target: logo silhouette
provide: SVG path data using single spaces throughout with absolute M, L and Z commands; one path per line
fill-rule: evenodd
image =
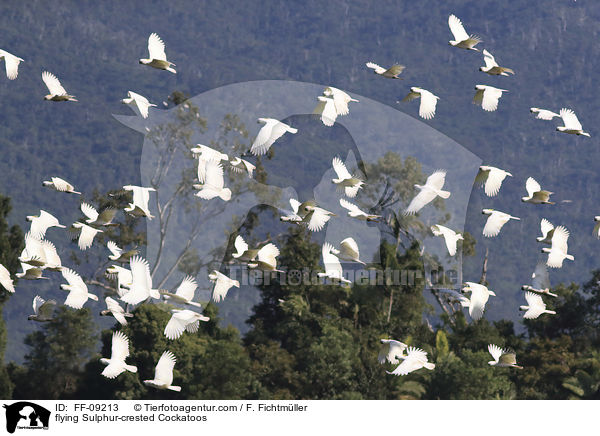
M 4 405 L 6 417 L 6 428 L 8 433 L 14 433 L 17 427 L 22 428 L 34 428 L 47 429 L 49 424 L 50 415 L 50 411 L 34 403 L 22 401 L 9 405 Z

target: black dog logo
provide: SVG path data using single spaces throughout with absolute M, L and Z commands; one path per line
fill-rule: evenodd
M 50 411 L 34 403 L 22 401 L 9 405 L 4 405 L 6 417 L 6 426 L 8 433 L 14 433 L 17 427 L 22 428 L 34 428 L 47 429 L 49 424 L 50 415 Z

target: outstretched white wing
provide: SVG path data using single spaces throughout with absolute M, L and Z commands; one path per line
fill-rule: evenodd
M 56 76 L 49 72 L 45 71 L 42 74 L 42 79 L 49 90 L 49 94 L 54 95 L 66 95 L 67 93 Z
M 488 346 L 488 350 L 491 355 L 492 355 L 493 359 L 498 363 L 499 359 L 503 352 L 501 348 L 494 344 L 489 344 Z
M 17 78 L 18 74 L 18 69 L 19 63 L 24 60 L 3 50 L 0 50 L 0 58 L 4 57 L 7 77 L 9 80 L 13 80 Z
M 450 15 L 448 22 L 449 27 L 453 35 L 455 41 L 460 42 L 469 39 L 469 36 L 464 28 L 462 23 L 460 19 L 454 15 Z
M 563 108 L 560 111 L 560 116 L 564 123 L 566 129 L 571 130 L 582 130 L 582 126 L 577 117 L 575 113 L 571 109 Z
M 173 370 L 176 362 L 176 358 L 173 353 L 167 350 L 161 356 L 156 366 L 154 380 L 162 383 L 166 385 L 171 385 L 173 380 Z
M 347 169 L 345 165 L 341 160 L 339 157 L 334 157 L 332 161 L 332 165 L 334 170 L 335 170 L 338 179 L 343 180 L 352 178 L 352 176 Z
M 165 45 L 161 38 L 155 33 L 153 33 L 149 36 L 148 43 L 149 59 L 153 59 L 167 61 L 165 50 Z
M 340 262 L 337 256 L 332 253 L 333 247 L 330 243 L 326 242 L 322 245 L 322 250 L 323 262 L 325 267 L 326 273 L 328 277 L 333 278 L 341 279 L 343 276 L 343 270 Z
M 321 115 L 321 120 L 325 126 L 333 126 L 338 115 L 336 111 L 335 104 L 333 98 L 328 97 L 318 96 L 319 103 L 315 109 L 313 113 Z
M 421 99 L 419 111 L 420 116 L 425 119 L 432 119 L 435 115 L 436 108 L 438 97 L 432 93 L 426 90 L 422 89 L 421 92 Z
M 550 288 L 550 280 L 548 271 L 547 267 L 544 262 L 539 262 L 536 266 L 534 271 L 532 274 L 532 287 L 535 289 L 542 290 Z
M 495 111 L 497 108 L 499 99 L 502 95 L 502 90 L 496 88 L 490 87 L 486 87 L 483 93 L 483 98 L 481 103 L 484 110 L 489 111 Z
M 195 279 L 191 276 L 186 276 L 178 287 L 176 291 L 176 295 L 180 296 L 190 301 L 194 298 L 194 293 L 197 287 L 197 283 Z
M 497 66 L 499 66 L 496 62 L 494 56 L 485 49 L 483 50 L 484 60 L 487 68 L 499 67 Z
M 526 182 L 526 190 L 528 194 L 529 197 L 533 197 L 534 193 L 537 192 L 541 191 L 541 187 L 539 183 L 534 179 L 531 177 L 529 177 Z

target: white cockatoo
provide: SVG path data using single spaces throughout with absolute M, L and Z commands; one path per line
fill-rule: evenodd
M 550 292 L 550 280 L 548 271 L 547 266 L 544 262 L 538 262 L 532 275 L 532 281 L 531 285 L 524 285 L 520 288 L 524 291 L 537 292 L 535 293 L 545 294 L 553 297 L 557 297 L 557 294 Z
M 29 232 L 35 237 L 41 239 L 45 237 L 46 232 L 48 228 L 53 227 L 65 228 L 67 227 L 59 223 L 58 219 L 49 213 L 43 210 L 40 210 L 40 214 L 36 216 L 26 216 L 27 221 L 31 222 L 30 230 Z
M 44 255 L 45 259 L 45 263 L 44 268 L 49 270 L 56 271 L 62 271 L 62 262 L 55 246 L 52 242 L 44 239 L 45 240 L 41 240 L 41 245 Z
M 333 97 L 318 96 L 317 99 L 319 102 L 313 111 L 313 114 L 320 115 L 320 120 L 324 125 L 329 127 L 334 125 L 338 115 L 336 111 L 335 104 Z
M 133 317 L 133 314 L 125 311 L 120 305 L 117 301 L 110 297 L 106 297 L 105 301 L 107 309 L 101 311 L 100 314 L 102 316 L 113 316 L 122 326 L 127 325 L 126 317 Z
M 530 107 L 530 112 L 536 114 L 536 119 L 547 120 L 551 120 L 555 117 L 560 117 L 561 115 L 557 113 L 553 112 L 549 110 L 532 107 L 531 109 Z
M 33 266 L 38 267 L 45 267 L 46 263 L 46 259 L 45 252 L 42 246 L 42 240 L 36 237 L 29 231 L 25 236 L 25 245 L 18 260 L 23 263 L 26 263 Z
M 428 361 L 427 354 L 424 350 L 414 347 L 407 347 L 405 356 L 397 356 L 403 361 L 392 371 L 385 371 L 389 374 L 401 376 L 408 374 L 424 367 L 429 370 L 433 370 L 435 368 L 435 364 Z
M 159 291 L 165 300 L 169 300 L 172 302 L 179 304 L 190 305 L 198 307 L 202 307 L 201 304 L 193 301 L 195 291 L 198 285 L 194 277 L 190 276 L 186 276 L 182 281 L 174 293 L 164 290 Z
M 337 115 L 340 116 L 349 115 L 349 102 L 358 102 L 359 100 L 352 98 L 349 94 L 339 89 L 329 86 L 324 89 L 323 94 L 324 96 L 333 98 L 334 106 Z
M 501 97 L 503 92 L 508 92 L 507 90 L 503 89 L 496 88 L 491 86 L 479 84 L 475 86 L 476 92 L 473 98 L 473 103 L 479 105 L 486 111 L 495 111 L 498 106 L 498 102 Z
M 356 205 L 342 198 L 338 201 L 343 208 L 348 210 L 348 216 L 361 220 L 368 221 L 375 221 L 382 217 L 379 215 L 369 214 L 363 211 Z
M 255 259 L 247 263 L 249 268 L 257 268 L 264 271 L 268 271 L 283 272 L 282 270 L 277 269 L 277 257 L 280 253 L 279 249 L 272 243 L 270 243 L 258 249 Z
M 325 242 L 322 247 L 322 252 L 323 262 L 325 269 L 325 273 L 317 273 L 318 277 L 324 277 L 328 278 L 337 283 L 350 284 L 351 281 L 343 277 L 343 270 L 340 262 L 338 258 L 332 251 L 334 248 L 329 242 Z
M 225 153 L 219 151 L 215 149 L 199 143 L 197 145 L 189 150 L 194 154 L 194 156 L 205 161 L 214 161 L 218 162 L 222 160 L 227 161 L 229 160 L 229 156 Z
M 80 194 L 82 193 L 74 190 L 74 186 L 63 179 L 58 177 L 51 177 L 50 181 L 42 181 L 43 186 L 47 186 L 51 187 L 57 191 L 75 194 Z
M 133 282 L 132 272 L 128 269 L 115 265 L 111 265 L 113 266 L 108 267 L 106 271 L 107 276 L 112 280 L 116 280 L 117 284 L 116 291 L 119 297 L 121 297 L 128 292 Z M 129 259 L 127 263 L 131 262 Z
M 232 193 L 229 188 L 224 187 L 224 171 L 221 163 L 212 160 L 206 162 L 205 171 L 205 178 L 204 183 L 196 184 L 193 185 L 194 188 L 200 190 L 194 195 L 205 200 L 209 200 L 218 197 L 225 201 L 230 201 Z
M 24 61 L 23 59 L 16 56 L 4 50 L 0 49 L 0 60 L 4 59 L 7 78 L 10 80 L 16 79 L 18 75 L 18 69 L 19 63 Z
M 131 191 L 133 194 L 133 202 L 128 204 L 128 206 L 124 208 L 124 211 L 127 212 L 133 216 L 142 216 L 147 218 L 150 220 L 155 217 L 150 213 L 148 205 L 149 201 L 149 192 L 156 191 L 155 188 L 149 187 L 144 187 L 132 185 L 127 185 L 122 187 L 126 191 Z
M 290 203 L 292 210 L 288 215 L 282 216 L 281 215 L 280 220 L 286 222 L 293 222 L 297 224 L 306 224 L 309 230 L 314 232 L 322 230 L 331 217 L 336 215 L 334 213 L 318 207 L 314 200 L 309 200 L 302 203 L 295 199 L 291 198 Z
M 196 144 L 196 147 L 190 149 L 190 150 L 198 160 L 197 175 L 199 183 L 205 183 L 206 179 L 206 168 L 207 162 L 212 161 L 219 163 L 221 161 L 229 161 L 229 156 L 225 153 L 223 153 L 217 150 L 202 144 Z
M 437 224 L 439 225 L 432 225 L 431 228 L 432 233 L 436 236 L 443 236 L 448 252 L 450 256 L 455 256 L 457 249 L 457 244 L 458 240 L 464 240 L 463 235 L 452 230 L 444 226 Z
M 92 246 L 95 237 L 97 233 L 103 232 L 103 230 L 97 229 L 90 226 L 86 224 L 79 222 L 75 222 L 72 226 L 74 232 L 79 231 L 78 242 L 78 247 L 83 251 Z
M 244 159 L 236 157 L 230 160 L 231 169 L 235 172 L 239 173 L 243 172 L 247 172 L 250 178 L 253 178 L 253 173 L 256 168 L 256 166 Z
M 230 288 L 235 286 L 237 288 L 241 287 L 239 281 L 230 278 L 224 274 L 218 271 L 214 270 L 208 275 L 210 281 L 214 283 L 211 299 L 215 302 L 219 302 L 223 300 L 226 296 Z
M 486 195 L 490 197 L 496 196 L 500 189 L 502 183 L 507 176 L 512 177 L 512 174 L 504 170 L 495 167 L 489 166 L 480 166 L 478 173 L 475 180 L 475 183 L 484 186 L 484 190 Z
M 585 136 L 590 137 L 589 133 L 583 131 L 582 126 L 573 110 L 565 108 L 560 109 L 560 116 L 563 120 L 564 126 L 560 126 L 556 127 L 556 130 L 562 132 L 570 134 L 581 135 Z
M 126 364 L 126 358 L 130 356 L 129 349 L 129 339 L 122 331 L 113 332 L 111 350 L 111 355 L 110 359 L 105 358 L 101 358 L 100 361 L 102 364 L 107 365 L 101 374 L 105 377 L 111 379 L 115 378 L 124 371 L 129 371 L 133 373 L 137 373 L 137 366 Z
M 255 139 L 251 147 L 250 152 L 255 155 L 264 155 L 276 141 L 286 133 L 296 134 L 299 130 L 272 118 L 259 118 L 257 123 L 263 123 L 264 125 L 260 130 Z
M 366 265 L 360 258 L 360 254 L 358 245 L 352 237 L 348 237 L 341 241 L 339 249 L 332 249 L 331 252 L 335 255 L 341 260 L 355 262 Z
M 596 238 L 600 239 L 600 216 L 595 216 L 594 219 L 595 223 L 593 230 L 593 235 L 597 237 Z
M 145 380 L 143 381 L 145 385 L 159 389 L 165 389 L 172 390 L 177 392 L 181 392 L 181 386 L 172 386 L 173 380 L 173 372 L 176 361 L 176 358 L 172 352 L 166 350 L 161 356 L 156 366 L 155 371 L 154 379 L 150 380 Z
M 488 364 L 492 366 L 503 367 L 513 367 L 517 368 L 522 369 L 522 366 L 517 365 L 516 360 L 516 354 L 506 349 L 502 349 L 496 345 L 492 344 L 488 344 L 488 350 L 494 360 L 488 362 Z
M 116 261 L 122 263 L 128 263 L 130 258 L 135 255 L 139 254 L 139 250 L 133 249 L 125 251 L 118 246 L 114 241 L 108 241 L 107 247 L 111 253 L 108 257 L 111 260 Z
M 147 98 L 143 96 L 132 91 L 128 91 L 128 97 L 121 100 L 122 103 L 130 106 L 138 111 L 142 118 L 146 119 L 149 114 L 149 108 L 158 106 L 149 102 Z
M 278 248 L 273 243 L 269 243 L 258 249 L 250 249 L 248 245 L 244 240 L 242 236 L 238 235 L 234 241 L 234 245 L 236 252 L 231 256 L 239 261 L 247 263 L 249 268 L 257 268 L 269 271 L 281 271 L 276 269 L 276 258 L 280 253 Z
M 525 292 L 525 298 L 528 304 L 520 306 L 520 310 L 526 311 L 523 316 L 526 319 L 536 319 L 541 315 L 545 313 L 550 314 L 556 314 L 556 311 L 546 310 L 546 304 L 544 303 L 541 295 L 530 292 Z
M 432 201 L 438 196 L 444 199 L 450 198 L 451 193 L 448 191 L 443 191 L 442 188 L 445 182 L 446 170 L 438 170 L 427 178 L 425 185 L 421 185 L 415 184 L 414 186 L 421 191 L 414 197 L 404 213 L 406 215 L 414 214 L 418 212 L 426 205 Z
M 165 50 L 165 44 L 156 33 L 152 33 L 148 39 L 148 45 L 149 59 L 140 59 L 138 63 L 150 66 L 154 68 L 168 71 L 174 73 L 177 71 L 172 67 L 176 65 L 171 62 L 167 61 Z
M 395 79 L 401 79 L 399 76 L 405 68 L 405 66 L 399 64 L 395 64 L 388 68 L 384 68 L 372 62 L 367 62 L 366 65 L 369 69 L 372 69 L 375 74 L 382 76 L 386 78 Z
M 120 297 L 122 301 L 132 305 L 136 305 L 150 298 L 159 299 L 160 297 L 159 291 L 152 288 L 152 280 L 149 263 L 146 260 L 139 256 L 135 256 L 130 259 L 130 268 L 132 276 L 131 284 L 129 287 L 129 291 L 125 293 Z
M 554 193 L 546 190 L 542 190 L 540 184 L 536 180 L 530 177 L 526 181 L 526 189 L 528 196 L 522 197 L 521 201 L 534 204 L 556 204 L 553 202 L 549 201 L 550 195 Z
M 399 357 L 405 357 L 404 351 L 408 348 L 408 345 L 396 340 L 388 339 L 381 339 L 380 341 L 382 345 L 380 346 L 380 350 L 378 354 L 378 362 L 383 365 L 386 361 L 393 364 L 397 364 L 400 363 Z
M 98 301 L 98 297 L 95 295 L 88 292 L 87 286 L 81 277 L 78 273 L 68 268 L 63 268 L 61 272 L 63 277 L 69 284 L 60 284 L 60 289 L 70 292 L 65 301 L 64 304 L 75 309 L 81 309 L 88 299 Z
M 242 262 L 247 262 L 255 259 L 259 249 L 250 249 L 248 245 L 244 239 L 241 235 L 237 235 L 237 236 L 234 242 L 234 247 L 236 252 L 232 253 L 232 257 Z
M 551 241 L 551 248 L 542 248 L 542 253 L 548 253 L 547 265 L 552 268 L 561 268 L 563 263 L 564 259 L 568 259 L 574 261 L 574 256 L 568 254 L 568 246 L 567 241 L 569 237 L 569 231 L 563 226 L 554 227 L 554 232 Z
M 31 235 L 31 233 L 27 233 L 25 236 L 25 246 L 18 260 L 23 263 L 26 263 L 32 266 L 55 271 L 62 271 L 62 263 L 55 246 L 52 242 L 44 239 L 39 239 Z
M 109 207 L 104 209 L 100 213 L 92 206 L 85 202 L 81 202 L 80 208 L 83 213 L 86 217 L 86 223 L 95 225 L 100 226 L 116 226 L 117 224 L 112 222 L 117 212 L 116 208 Z
M 38 295 L 37 294 L 33 301 L 32 305 L 34 314 L 28 316 L 28 320 L 32 320 L 40 322 L 47 322 L 53 320 L 53 313 L 56 306 L 56 301 L 52 299 L 47 301 Z
M 50 101 L 78 101 L 73 95 L 69 95 L 61 84 L 58 78 L 50 72 L 44 71 L 42 74 L 42 79 L 48 89 L 49 93 L 44 98 L 45 100 Z
M 484 285 L 472 282 L 465 282 L 466 286 L 463 287 L 463 292 L 471 292 L 470 302 L 469 307 L 469 314 L 473 320 L 477 321 L 482 318 L 485 308 L 485 306 L 490 296 L 497 296 L 494 292 L 490 290 Z
M 430 119 L 434 118 L 436 109 L 437 101 L 440 98 L 429 91 L 419 87 L 411 87 L 409 92 L 406 97 L 403 98 L 403 102 L 411 101 L 417 98 L 421 98 L 420 106 L 419 111 L 419 116 L 425 119 Z
M 544 218 L 542 218 L 540 223 L 540 227 L 542 236 L 536 238 L 537 241 L 542 243 L 551 244 L 553 234 L 555 228 L 551 222 Z
M 480 37 L 473 35 L 469 35 L 466 31 L 460 19 L 454 15 L 450 15 L 448 20 L 448 24 L 454 39 L 454 40 L 449 41 L 449 45 L 460 48 L 471 50 L 479 51 L 475 46 L 482 41 Z
M 482 232 L 485 237 L 494 237 L 498 235 L 501 229 L 510 219 L 519 220 L 521 219 L 519 218 L 503 212 L 492 209 L 487 208 L 482 210 L 482 214 L 489 215 L 486 222 Z
M 509 73 L 514 75 L 514 71 L 512 69 L 504 67 L 500 67 L 495 60 L 494 56 L 489 52 L 485 48 L 483 51 L 485 66 L 480 67 L 480 71 L 484 72 L 491 75 L 496 75 L 509 76 L 508 72 Z
M 14 277 L 21 278 L 28 280 L 49 279 L 48 277 L 44 277 L 42 268 L 32 266 L 28 264 L 21 262 L 22 272 L 16 273 Z
M 0 264 L 0 284 L 3 288 L 9 292 L 14 293 L 15 291 L 13 280 L 10 276 L 10 272 L 8 270 L 4 265 Z
M 346 196 L 350 198 L 354 198 L 357 195 L 358 191 L 362 186 L 365 183 L 360 179 L 351 175 L 344 164 L 339 157 L 334 157 L 332 161 L 332 165 L 337 177 L 337 178 L 332 179 L 332 183 L 336 184 L 338 188 L 343 189 Z
M 195 333 L 199 330 L 199 321 L 208 322 L 210 318 L 194 311 L 186 310 L 174 309 L 171 311 L 172 315 L 165 328 L 164 333 L 167 338 L 173 340 L 179 338 L 186 330 L 190 333 Z

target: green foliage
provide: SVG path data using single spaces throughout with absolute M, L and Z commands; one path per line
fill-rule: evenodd
M 11 377 L 15 385 L 13 396 L 17 399 L 35 398 L 40 399 L 63 399 L 76 398 L 75 394 L 81 382 L 83 367 L 88 360 L 95 347 L 95 339 L 93 335 L 93 325 L 90 310 L 86 308 L 75 310 L 62 306 L 56 310 L 54 319 L 43 324 L 40 329 L 27 336 L 25 342 L 30 349 L 29 353 L 25 357 L 24 365 L 20 368 L 13 366 Z
M 0 195 L 0 262 L 9 272 L 12 278 L 17 271 L 19 264 L 18 258 L 24 246 L 23 239 L 23 234 L 19 226 L 15 225 L 9 227 L 7 219 L 12 208 L 10 198 Z M 4 364 L 4 354 L 6 349 L 7 339 L 7 331 L 5 323 L 1 313 L 4 304 L 8 299 L 11 294 L 0 285 L 0 397 L 5 398 L 9 398 L 12 390 L 12 385 L 8 374 Z M 18 280 L 14 279 L 15 285 Z

